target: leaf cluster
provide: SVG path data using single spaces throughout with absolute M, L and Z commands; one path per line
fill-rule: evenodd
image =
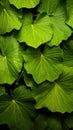
M 11 130 L 70 130 L 73 126 L 73 0 L 29 0 L 31 1 L 25 0 L 0 0 L 0 128 L 7 127 Z

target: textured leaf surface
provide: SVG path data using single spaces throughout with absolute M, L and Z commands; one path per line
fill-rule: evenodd
M 12 36 L 4 37 L 0 36 L 0 84 L 5 83 L 9 83 L 9 84 L 13 83 L 14 80 L 18 77 L 18 73 L 21 71 L 22 65 L 22 57 L 21 53 L 22 55 L 19 44 L 18 43 L 14 37 Z
M 53 81 L 58 78 L 58 76 L 62 73 L 63 69 L 62 62 L 62 50 L 58 47 L 50 48 L 47 46 L 46 46 L 42 54 L 41 51 L 38 49 L 33 49 L 31 48 L 27 49 L 27 50 L 24 54 L 24 59 L 25 61 L 24 66 L 27 72 L 27 73 L 32 74 L 32 75 L 34 79 L 37 83 L 40 83 L 46 80 Z
M 48 16 L 47 15 L 38 19 L 38 20 L 33 21 L 33 15 L 29 13 L 28 13 L 24 15 L 23 24 L 23 25 L 20 31 L 17 36 L 17 38 L 19 41 L 20 42 L 27 42 L 25 43 L 29 46 L 33 46 L 32 47 L 36 48 L 42 44 L 43 44 L 48 41 L 51 40 L 52 36 L 52 30 L 50 26 L 50 20 Z
M 65 22 L 67 18 L 66 11 L 65 3 L 63 2 L 64 3 L 59 2 L 62 0 L 51 0 L 53 1 L 49 0 L 41 0 L 41 4 L 42 3 L 38 10 L 42 13 L 42 12 L 46 12 L 48 15 L 48 16 L 50 19 L 53 32 L 53 36 L 51 40 L 48 44 L 50 46 L 54 46 L 52 45 L 58 46 L 62 41 L 67 39 L 72 33 L 71 29 L 67 26 Z
M 34 116 L 34 109 L 33 109 L 31 101 L 32 101 L 32 95 L 30 91 L 24 86 L 19 86 L 21 87 L 16 88 L 13 93 L 12 95 L 12 99 L 7 95 L 0 96 L 0 124 L 2 124 L 7 123 L 11 130 L 32 130 L 33 125 L 32 120 L 32 119 Z
M 67 10 L 68 18 L 66 23 L 73 28 L 73 0 L 66 0 L 67 2 L 66 1 Z
M 21 26 L 21 21 L 20 23 L 21 15 L 19 12 L 18 14 L 19 10 L 17 13 L 17 10 L 11 7 L 10 6 L 8 2 L 8 0 L 4 1 L 6 0 L 1 0 L 0 3 L 0 34 L 6 34 L 4 33 L 9 32 L 13 30 L 14 29 L 19 30 Z
M 26 8 L 33 8 L 37 5 L 39 4 L 40 0 L 29 0 L 31 1 L 27 0 L 17 0 L 19 1 L 13 0 L 9 0 L 11 4 L 12 4 L 18 8 L 18 9 L 21 8 L 25 7 Z
M 53 112 L 59 112 L 63 113 L 68 112 L 72 112 L 73 110 L 73 69 L 71 68 L 67 68 L 65 67 L 63 74 L 53 83 L 46 82 L 42 84 L 37 88 L 34 91 L 35 95 L 34 93 L 34 96 L 37 102 L 36 107 L 38 109 L 44 107 L 46 107 Z

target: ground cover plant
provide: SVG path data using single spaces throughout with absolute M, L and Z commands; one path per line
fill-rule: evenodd
M 73 126 L 73 0 L 29 0 L 31 1 L 25 0 L 0 0 L 0 129 L 17 130 L 72 130 Z

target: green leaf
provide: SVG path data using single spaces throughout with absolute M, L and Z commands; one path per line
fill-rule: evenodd
M 2 86 L 0 86 L 0 96 L 4 94 L 5 94 L 5 88 Z
M 67 24 L 73 28 L 73 0 L 66 0 L 67 12 L 68 18 L 66 22 Z
M 36 108 L 39 109 L 43 107 L 45 107 L 52 111 L 53 112 L 59 112 L 63 113 L 68 112 L 72 112 L 73 110 L 73 68 L 68 68 L 64 67 L 64 71 L 63 73 L 54 83 L 46 82 L 40 85 L 39 87 L 35 88 L 34 89 L 34 97 L 37 103 L 36 104 Z
M 69 128 L 73 128 L 73 112 L 69 114 L 64 116 L 64 124 Z
M 22 24 L 21 23 L 21 17 L 22 17 L 21 13 L 14 8 L 13 8 L 9 5 L 8 0 L 4 1 L 6 0 L 1 0 L 0 3 L 0 34 L 6 34 L 4 33 L 9 32 L 13 30 L 14 29 L 19 30 Z
M 66 43 L 63 47 L 64 57 L 64 61 L 63 62 L 64 66 L 73 67 L 73 40 L 71 40 L 67 42 Z
M 32 120 L 35 115 L 34 109 L 33 106 L 33 100 L 31 92 L 24 86 L 21 86 L 17 88 L 13 91 L 12 98 L 10 98 L 7 94 L 2 96 L 0 96 L 0 124 L 4 124 L 7 123 L 11 130 L 32 130 L 33 125 Z
M 28 87 L 32 88 L 36 86 L 36 84 L 33 79 L 31 75 L 27 74 L 25 70 L 23 74 L 24 81 L 27 86 Z
M 48 126 L 47 130 L 63 130 L 62 127 L 61 121 L 57 118 L 55 117 L 49 117 L 47 121 Z
M 46 117 L 43 113 L 43 116 L 41 113 L 40 116 L 39 114 L 35 120 L 35 130 L 46 130 L 47 126 L 47 115 Z
M 61 1 L 62 0 L 51 0 L 53 1 L 49 0 L 41 0 L 41 4 L 39 5 L 38 10 L 40 13 L 45 12 L 49 15 L 53 15 L 54 13 L 54 12 Z
M 52 36 L 52 31 L 50 23 L 50 20 L 48 16 L 46 15 L 43 17 L 39 16 L 42 18 L 36 19 L 37 20 L 33 21 L 33 15 L 30 13 L 26 13 L 24 16 L 23 21 L 23 25 L 17 36 L 17 38 L 19 41 L 20 42 L 27 42 L 25 43 L 29 46 L 33 46 L 32 47 L 36 48 L 42 44 L 43 44 L 48 41 L 51 40 Z
M 49 47 L 50 46 L 55 46 L 53 45 L 58 46 L 63 40 L 67 40 L 70 35 L 72 34 L 72 30 L 67 26 L 65 22 L 67 18 L 66 11 L 65 3 L 63 2 L 59 2 L 62 0 L 51 0 L 53 1 L 49 0 L 41 0 L 41 3 L 43 4 L 40 5 L 38 10 L 42 13 L 42 12 L 46 12 L 47 13 L 51 23 L 51 27 L 53 31 L 53 36 L 51 40 L 51 41 L 48 42 Z
M 39 4 L 40 0 L 29 0 L 31 1 L 27 0 L 25 1 L 21 0 L 15 1 L 17 0 L 9 0 L 11 5 L 12 3 L 16 8 L 20 9 L 21 8 L 33 8 L 37 5 Z
M 7 83 L 12 84 L 16 78 L 17 78 L 20 71 L 21 71 L 22 65 L 22 61 L 23 61 L 22 59 L 21 50 L 19 45 L 15 38 L 13 36 L 9 36 L 5 37 L 0 36 L 0 84 Z
M 61 121 L 60 120 L 57 116 L 56 114 L 56 116 L 52 116 L 52 113 L 51 116 L 49 114 L 45 115 L 47 114 L 39 114 L 36 119 L 35 122 L 35 130 L 63 130 L 62 127 Z
M 32 75 L 34 79 L 37 83 L 41 83 L 46 80 L 53 81 L 58 78 L 58 76 L 62 73 L 63 69 L 62 60 L 62 50 L 58 47 L 48 48 L 50 47 L 46 46 L 43 52 L 43 54 L 39 49 L 35 49 L 31 48 L 27 49 L 24 53 L 24 62 L 25 60 L 24 66 L 28 74 L 32 74 Z

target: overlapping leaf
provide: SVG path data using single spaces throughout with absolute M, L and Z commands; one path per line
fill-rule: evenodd
M 21 13 L 18 13 L 20 12 L 15 9 L 11 7 L 10 6 L 8 0 L 0 0 L 0 34 L 6 34 L 4 33 L 9 32 L 13 30 L 14 29 L 19 30 L 22 24 L 21 24 L 20 20 L 22 16 Z
M 68 41 L 63 47 L 64 57 L 64 63 L 63 61 L 64 66 L 73 67 L 73 40 Z
M 37 5 L 39 4 L 40 0 L 29 0 L 31 1 L 27 0 L 22 1 L 24 0 L 17 0 L 19 1 L 13 0 L 9 0 L 11 4 L 12 4 L 18 8 L 19 9 L 24 7 L 27 8 L 33 8 Z
M 48 41 L 51 40 L 52 36 L 52 31 L 50 23 L 50 20 L 48 16 L 47 15 L 43 17 L 39 16 L 42 17 L 34 21 L 33 20 L 33 15 L 30 13 L 28 13 L 24 15 L 23 21 L 23 25 L 20 31 L 17 36 L 17 38 L 19 41 L 20 42 L 27 42 L 25 43 L 29 46 L 33 46 L 32 47 L 36 48 L 42 44 L 43 44 Z
M 68 18 L 66 23 L 73 28 L 73 0 L 66 0 L 67 13 L 68 16 L 66 17 Z
M 12 36 L 4 37 L 0 36 L 0 84 L 5 83 L 9 83 L 9 84 L 13 83 L 16 78 L 18 77 L 18 73 L 21 71 L 22 65 L 22 57 L 21 53 L 22 55 L 19 44 L 18 43 L 14 37 Z
M 13 91 L 12 98 L 10 98 L 7 94 L 5 95 L 0 96 L 0 124 L 4 124 L 7 123 L 11 130 L 32 130 L 33 125 L 32 120 L 35 115 L 34 108 L 32 107 L 33 105 L 34 104 L 30 101 L 33 101 L 32 95 L 30 91 L 24 86 L 21 86 L 17 88 Z
M 24 81 L 27 87 L 33 88 L 34 87 L 37 85 L 34 81 L 31 75 L 28 74 L 24 71 L 23 75 Z
M 63 113 L 68 112 L 72 112 L 73 110 L 73 69 L 71 68 L 69 68 L 65 67 L 64 70 L 63 74 L 53 83 L 46 82 L 42 84 L 37 88 L 35 88 L 34 92 L 34 96 L 36 100 L 37 103 L 36 106 L 37 109 L 44 107 L 46 107 L 53 112 L 59 112 Z
M 49 117 L 47 121 L 48 127 L 48 129 L 46 130 L 63 130 L 61 122 L 59 118 L 51 116 L 52 117 Z
M 0 96 L 4 94 L 5 94 L 5 88 L 2 86 L 0 86 Z
M 43 13 L 41 12 L 45 12 L 49 15 L 53 15 L 54 13 L 54 12 L 61 1 L 62 0 L 52 0 L 54 1 L 48 0 L 41 0 L 41 3 L 38 9 L 39 11 L 39 12 Z
M 35 130 L 47 130 L 45 129 L 50 130 L 64 130 L 62 129 L 61 120 L 60 122 L 59 118 L 52 116 L 47 115 L 49 114 L 45 115 L 47 114 L 40 114 L 36 119 L 35 123 L 36 121 L 35 126 Z
M 7 124 L 10 130 L 63 130 L 63 125 L 57 116 L 57 114 L 60 116 L 61 114 L 67 112 L 62 119 L 62 123 L 64 123 L 64 129 L 68 130 L 73 127 L 73 40 L 66 42 L 61 41 L 67 40 L 72 33 L 73 23 L 73 0 L 29 0 L 31 1 L 25 0 L 0 0 L 0 85 L 0 100 L 0 125 Z M 34 105 L 34 101 L 32 97 L 32 91 L 36 103 L 35 108 L 40 109 L 46 107 L 46 111 L 42 110 L 38 110 L 37 117 L 35 116 Z M 26 86 L 19 86 L 15 88 L 19 84 L 26 84 Z M 52 113 L 49 111 L 56 112 L 60 112 L 60 113 Z M 13 37 L 14 33 L 17 40 Z M 24 63 L 24 67 L 22 70 L 23 64 Z M 31 91 L 27 88 L 30 87 Z M 62 43 L 60 49 L 60 43 Z M 22 47 L 24 49 L 21 49 L 21 45 Z M 68 114 L 68 112 L 71 113 L 72 114 Z M 19 44 L 20 41 L 20 46 Z M 24 55 L 23 53 L 24 50 Z M 34 122 L 34 127 L 33 125 Z M 24 61 L 23 60 L 24 57 Z
M 70 129 L 71 127 L 73 130 L 73 111 L 72 113 L 65 115 L 63 122 L 64 122 L 65 126 L 66 126 Z
M 34 79 L 37 83 L 40 83 L 46 80 L 53 81 L 58 78 L 58 76 L 62 73 L 63 69 L 62 62 L 62 50 L 58 47 L 50 48 L 47 46 L 46 46 L 42 54 L 41 51 L 38 49 L 34 49 L 30 48 L 25 51 L 24 55 L 24 59 L 25 61 L 24 66 L 27 72 L 27 73 L 32 74 L 32 75 Z
M 68 39 L 68 38 L 72 33 L 71 29 L 67 26 L 65 22 L 67 18 L 66 11 L 65 3 L 63 2 L 59 2 L 62 0 L 51 0 L 53 1 L 49 0 L 41 0 L 41 4 L 42 3 L 39 8 L 40 9 L 38 9 L 40 13 L 45 12 L 49 15 L 48 16 L 50 19 L 52 25 L 53 35 L 52 39 L 48 44 L 49 46 L 53 46 L 53 45 L 57 46 L 64 40 Z

